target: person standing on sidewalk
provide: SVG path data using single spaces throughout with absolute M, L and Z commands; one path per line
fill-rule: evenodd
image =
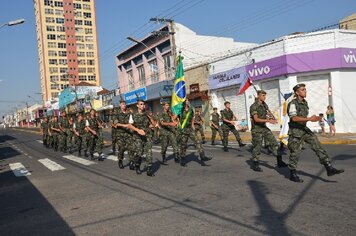
M 336 132 L 335 124 L 336 120 L 335 122 L 335 117 L 334 110 L 332 106 L 327 106 L 327 110 L 326 112 L 327 118 L 327 122 L 329 126 L 330 130 L 330 135 L 331 135 L 335 136 Z
M 259 165 L 259 156 L 261 152 L 262 144 L 263 139 L 268 142 L 270 151 L 276 156 L 277 160 L 277 167 L 287 167 L 287 164 L 283 162 L 281 154 L 279 151 L 279 146 L 273 134 L 266 124 L 269 123 L 273 124 L 277 124 L 277 120 L 271 115 L 268 106 L 265 102 L 266 96 L 266 92 L 263 90 L 257 90 L 257 101 L 250 106 L 251 123 L 252 127 L 251 129 L 252 139 L 252 164 L 251 169 L 260 173 L 262 170 Z
M 226 100 L 224 104 L 225 108 L 225 109 L 220 111 L 223 123 L 222 127 L 223 135 L 223 150 L 228 153 L 228 138 L 230 131 L 233 133 L 236 139 L 239 144 L 239 147 L 242 147 L 246 145 L 242 141 L 240 137 L 239 133 L 235 127 L 237 119 L 233 112 L 230 108 L 230 102 Z
M 311 148 L 316 154 L 319 158 L 320 163 L 324 165 L 328 176 L 342 173 L 345 171 L 342 169 L 338 170 L 333 167 L 330 162 L 329 156 L 321 145 L 317 137 L 306 125 L 308 121 L 315 122 L 320 121 L 321 117 L 315 115 L 308 117 L 309 109 L 308 104 L 305 98 L 307 96 L 307 92 L 305 84 L 298 84 L 292 88 L 296 96 L 287 106 L 287 112 L 290 118 L 289 126 L 289 130 L 288 147 L 290 151 L 289 164 L 288 166 L 290 170 L 290 180 L 296 182 L 304 182 L 299 177 L 296 172 L 296 170 L 303 142 L 310 144 Z
M 215 145 L 215 142 L 216 134 L 219 133 L 220 139 L 223 140 L 223 136 L 222 131 L 220 126 L 220 122 L 221 120 L 220 116 L 216 107 L 213 108 L 213 113 L 211 115 L 210 121 L 210 125 L 212 133 L 211 141 L 211 145 Z

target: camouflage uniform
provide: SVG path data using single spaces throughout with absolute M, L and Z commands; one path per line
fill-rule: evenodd
M 329 163 L 329 158 L 325 150 L 324 150 L 315 134 L 306 126 L 306 122 L 304 123 L 299 122 L 295 122 L 291 119 L 289 123 L 289 129 L 288 136 L 289 134 L 288 143 L 288 147 L 290 151 L 289 165 L 288 166 L 290 170 L 296 170 L 298 162 L 303 142 L 310 144 L 312 150 L 316 153 L 319 158 L 320 163 L 325 165 L 325 164 Z M 308 104 L 306 100 L 300 101 L 297 99 L 293 99 L 288 105 L 287 111 L 290 118 L 297 116 L 307 118 L 309 110 Z
M 53 147 L 55 151 L 58 151 L 59 141 L 60 132 L 53 130 L 51 130 L 52 137 Z M 53 128 L 59 129 L 59 125 L 58 121 L 56 122 L 57 121 L 52 121 L 50 127 Z
M 155 126 L 153 129 L 154 134 L 153 135 L 153 140 L 156 144 L 157 143 L 160 141 L 160 128 L 159 126 Z M 154 114 L 153 117 L 156 121 L 159 121 L 160 119 L 160 115 L 156 114 Z
M 117 151 L 116 146 L 118 149 L 117 144 L 118 146 L 118 141 L 117 128 L 113 127 L 111 127 L 111 131 L 112 145 L 112 151 L 115 155 L 116 149 Z M 115 121 L 116 117 L 117 110 L 115 108 L 112 112 L 111 116 L 110 117 L 110 124 L 113 125 Z
M 195 135 L 198 136 L 200 135 L 202 142 L 205 143 L 205 137 L 204 133 L 203 124 L 202 125 L 203 120 L 201 114 L 196 113 L 194 116 L 194 121 Z
M 223 140 L 223 136 L 221 128 L 219 123 L 220 121 L 220 115 L 217 113 L 212 113 L 211 116 L 211 122 L 217 126 L 218 128 L 214 127 L 216 126 L 211 125 L 212 136 L 211 139 L 212 143 L 214 143 L 216 136 L 217 133 L 219 133 L 221 140 Z
M 87 120 L 87 126 L 91 129 L 96 132 L 96 135 L 92 134 L 90 131 L 88 132 L 89 138 L 89 151 L 91 155 L 92 156 L 93 156 L 95 149 L 99 154 L 99 156 L 102 152 L 102 144 L 99 138 L 99 130 L 98 121 L 96 117 L 92 118 L 93 117 L 89 117 Z
M 74 141 L 77 146 L 78 152 L 80 155 L 81 150 L 84 149 L 84 152 L 87 153 L 87 149 L 88 143 L 86 142 L 87 136 L 88 135 L 86 130 L 85 129 L 85 122 L 84 120 L 80 121 L 76 120 L 73 127 L 79 134 L 79 136 L 76 135 L 75 137 L 75 141 Z
M 259 103 L 259 101 L 254 102 L 250 107 L 251 122 L 252 128 L 251 127 L 252 143 L 252 160 L 255 161 L 259 161 L 259 156 L 261 152 L 263 138 L 268 144 L 270 149 L 275 156 L 280 155 L 279 150 L 279 146 L 273 134 L 269 128 L 267 126 L 265 122 L 260 122 L 262 123 L 255 122 L 253 116 L 256 115 L 261 119 L 267 119 L 267 115 L 268 111 L 269 111 L 268 106 L 265 102 L 261 103 Z
M 69 148 L 70 146 L 70 125 L 67 117 L 59 117 L 59 121 L 58 122 L 60 126 L 63 130 L 60 134 L 59 137 L 59 149 L 62 151 L 66 152 L 68 146 Z
M 120 127 L 118 127 L 116 131 L 116 135 L 118 150 L 118 159 L 123 161 L 124 157 L 124 152 L 127 150 L 129 153 L 129 157 L 130 161 L 133 161 L 132 146 L 133 145 L 132 138 L 132 132 L 126 128 Z M 128 112 L 124 113 L 120 108 L 116 113 L 114 119 L 113 124 L 118 124 L 116 123 L 123 124 L 128 124 L 129 122 L 130 113 Z
M 43 133 L 42 136 L 43 141 L 43 145 L 47 147 L 49 146 L 49 133 L 48 135 L 49 122 L 47 122 L 43 121 L 41 124 L 41 128 Z
M 234 135 L 240 146 L 242 145 L 242 141 L 240 137 L 239 133 L 234 125 L 232 125 L 229 123 L 224 121 L 223 119 L 225 119 L 231 121 L 233 120 L 234 116 L 233 112 L 230 108 L 230 110 L 224 109 L 225 110 L 221 110 L 221 117 L 223 121 L 223 123 L 221 127 L 222 128 L 223 136 L 223 140 L 222 140 L 224 148 L 226 149 L 228 145 L 228 140 L 229 132 L 231 131 Z
M 136 128 L 144 130 L 146 135 L 142 136 L 134 132 L 132 136 L 134 145 L 134 153 L 135 151 L 134 160 L 135 164 L 138 165 L 140 164 L 143 154 L 146 154 L 146 166 L 150 168 L 152 165 L 152 144 L 153 132 L 150 127 L 149 127 L 151 123 L 150 120 L 145 112 L 143 113 L 137 113 L 133 114 L 133 124 Z
M 190 116 L 186 122 L 186 124 L 184 128 L 179 130 L 179 142 L 180 156 L 183 161 L 186 155 L 187 143 L 189 138 L 193 141 L 196 147 L 199 154 L 200 154 L 204 153 L 202 145 L 201 137 L 200 136 L 196 136 L 194 131 L 192 127 L 193 113 L 193 111 L 190 107 L 188 111 L 184 110 L 183 111 L 181 118 L 181 122 L 187 116 L 188 112 L 192 112 Z
M 169 126 L 163 126 L 161 122 L 169 123 L 173 122 L 172 118 L 167 112 L 163 111 L 159 119 L 161 127 L 160 131 L 161 143 L 161 152 L 162 156 L 166 155 L 167 148 L 169 144 L 172 145 L 173 151 L 177 156 L 178 153 L 178 148 L 176 136 L 176 132 L 175 127 Z

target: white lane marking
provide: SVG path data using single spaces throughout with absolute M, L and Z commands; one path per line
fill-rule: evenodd
M 21 177 L 31 175 L 31 174 L 21 163 L 17 162 L 18 163 L 13 163 L 9 164 L 10 169 L 11 169 L 16 177 Z
M 105 154 L 104 158 L 109 159 L 107 160 L 118 161 L 118 157 L 114 155 L 108 155 L 106 156 Z
M 39 159 L 38 161 L 41 163 L 50 170 L 53 171 L 63 170 L 66 169 L 66 168 L 51 160 L 47 158 L 43 158 L 45 159 Z
M 43 143 L 43 141 L 41 140 L 35 140 L 38 141 L 36 142 Z
M 76 162 L 80 164 L 82 164 L 86 166 L 94 164 L 98 164 L 97 163 L 81 158 L 78 157 L 73 155 L 66 155 L 64 156 L 63 157 L 63 158 Z

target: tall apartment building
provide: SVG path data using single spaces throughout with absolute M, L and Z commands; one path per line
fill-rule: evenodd
M 95 6 L 94 0 L 34 0 L 34 5 L 36 21 L 36 26 L 38 46 L 42 99 L 44 102 L 57 98 L 62 90 L 69 85 L 75 85 L 83 81 L 99 86 L 100 82 L 97 35 L 96 25 Z
M 341 29 L 356 30 L 356 13 L 354 13 L 344 18 L 339 22 L 340 26 L 340 30 Z

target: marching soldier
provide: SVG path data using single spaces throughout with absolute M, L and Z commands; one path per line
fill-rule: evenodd
M 205 155 L 200 136 L 196 136 L 195 134 L 193 109 L 191 107 L 188 98 L 184 103 L 184 107 L 183 112 L 180 118 L 180 123 L 182 127 L 183 128 L 178 131 L 180 132 L 179 136 L 180 154 L 180 165 L 182 166 L 186 166 L 186 160 L 185 162 L 186 155 L 187 143 L 189 138 L 193 141 L 198 151 L 200 158 L 200 165 L 205 166 L 205 161 L 211 160 L 211 158 L 206 156 Z
M 89 118 L 86 121 L 86 127 L 89 132 L 89 148 L 90 156 L 93 161 L 94 157 L 94 150 L 96 150 L 98 152 L 99 156 L 98 160 L 101 161 L 103 161 L 102 148 L 101 141 L 99 138 L 99 122 L 96 117 L 95 114 L 96 114 L 95 109 L 91 109 Z
M 238 132 L 235 126 L 235 121 L 236 123 L 237 119 L 233 112 L 230 108 L 230 102 L 227 101 L 224 103 L 225 109 L 220 111 L 223 123 L 222 127 L 223 137 L 223 150 L 226 152 L 228 152 L 228 140 L 229 132 L 231 131 L 234 135 L 239 144 L 240 147 L 242 147 L 246 145 L 247 144 L 242 143 L 242 141 Z
M 72 130 L 75 135 L 75 142 L 77 146 L 78 152 L 78 156 L 81 156 L 81 151 L 84 147 L 84 152 L 87 156 L 87 145 L 86 138 L 87 134 L 86 130 L 85 121 L 83 120 L 83 116 L 82 114 L 78 114 L 77 120 L 74 122 Z
M 160 132 L 159 134 L 160 130 L 160 122 L 157 122 L 157 125 L 153 128 L 154 134 L 153 141 L 154 139 L 154 144 L 158 144 L 160 141 Z M 160 114 L 158 111 L 157 113 L 153 115 L 153 118 L 157 121 L 161 120 L 160 119 Z
M 277 121 L 271 113 L 268 106 L 265 102 L 266 96 L 266 92 L 262 90 L 257 90 L 257 98 L 256 102 L 251 105 L 250 108 L 251 121 L 252 127 L 251 131 L 252 137 L 252 167 L 251 167 L 254 171 L 261 172 L 262 170 L 259 165 L 259 156 L 261 152 L 263 138 L 267 142 L 272 153 L 276 156 L 277 160 L 277 167 L 287 167 L 287 165 L 282 161 L 282 157 L 279 151 L 279 146 L 273 134 L 270 129 L 265 125 L 268 123 L 277 124 Z
M 194 120 L 194 127 L 196 135 L 196 136 L 199 135 L 201 136 L 202 143 L 205 144 L 204 126 L 205 121 L 201 113 L 201 111 L 199 107 L 197 107 L 196 109 L 195 107 Z
M 305 84 L 298 84 L 293 88 L 296 98 L 289 103 L 287 108 L 287 112 L 290 118 L 289 127 L 289 132 L 288 147 L 290 151 L 289 164 L 288 166 L 290 170 L 290 180 L 296 182 L 304 182 L 299 177 L 296 172 L 298 162 L 303 141 L 304 142 L 310 144 L 312 150 L 316 153 L 319 158 L 320 163 L 324 165 L 326 169 L 328 177 L 330 176 L 344 172 L 343 168 L 339 170 L 333 167 L 330 162 L 329 156 L 321 145 L 317 137 L 306 125 L 308 121 L 315 122 L 320 121 L 321 117 L 315 115 L 308 117 L 309 109 L 307 101 L 305 99 L 307 92 Z
M 167 160 L 166 159 L 166 154 L 167 148 L 169 144 L 172 145 L 174 155 L 174 159 L 176 163 L 179 163 L 179 154 L 176 135 L 175 128 L 176 126 L 177 128 L 177 121 L 173 119 L 173 115 L 170 111 L 170 106 L 169 102 L 162 103 L 163 107 L 163 111 L 159 119 L 160 127 L 161 125 L 160 134 L 161 142 L 161 146 L 162 164 L 166 164 Z
M 216 107 L 213 108 L 213 113 L 211 114 L 210 125 L 212 133 L 211 141 L 211 145 L 215 145 L 215 142 L 216 134 L 219 133 L 220 139 L 223 140 L 223 136 L 222 131 L 220 125 L 220 123 L 221 119 Z
M 97 147 L 98 152 L 101 153 L 103 148 L 104 143 L 103 132 L 103 128 L 105 124 L 100 117 L 98 112 L 96 112 L 95 115 L 98 125 L 98 134 L 97 132 L 98 137 L 97 144 L 95 144 L 100 146 L 98 147 Z
M 118 142 L 117 128 L 115 127 L 114 123 L 117 118 L 116 116 L 117 114 L 117 109 L 115 108 L 113 108 L 111 112 L 110 119 L 111 132 L 112 146 L 112 154 L 115 155 L 117 149 L 116 149 Z
M 65 153 L 67 152 L 67 144 L 70 142 L 67 142 L 69 138 L 69 129 L 70 125 L 65 111 L 63 110 L 60 117 L 58 122 L 60 131 L 59 138 L 59 150 Z
M 59 125 L 58 118 L 57 116 L 53 116 L 53 117 L 50 128 L 51 135 L 52 137 L 53 147 L 55 151 L 58 151 L 59 141 L 59 137 L 61 133 L 61 131 Z
M 145 105 L 144 101 L 139 99 L 137 102 L 137 107 L 138 111 L 132 115 L 132 119 L 131 123 L 128 127 L 134 131 L 133 136 L 133 142 L 135 147 L 134 150 L 134 155 L 135 169 L 137 174 L 141 174 L 140 166 L 142 157 L 145 152 L 146 156 L 146 162 L 147 172 L 146 172 L 148 176 L 154 176 L 152 165 L 152 141 L 153 133 L 152 128 L 154 127 L 155 123 L 152 117 L 148 116 L 145 110 Z
M 43 140 L 43 144 L 45 147 L 49 147 L 49 139 L 48 135 L 49 137 L 48 130 L 49 126 L 48 126 L 49 124 L 47 116 L 46 118 L 45 116 L 41 124 L 40 129 L 41 127 L 41 132 Z

